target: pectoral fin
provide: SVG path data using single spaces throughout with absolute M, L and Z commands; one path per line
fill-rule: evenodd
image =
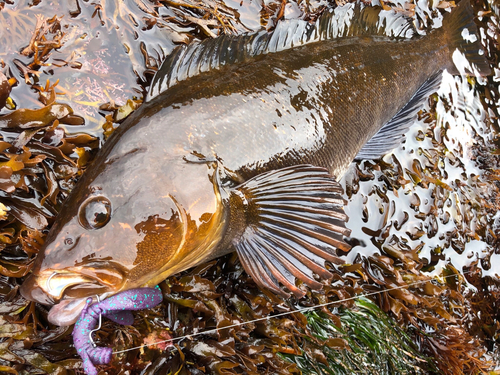
M 263 173 L 235 188 L 232 197 L 240 200 L 240 205 L 245 212 L 246 227 L 242 235 L 233 242 L 245 269 L 259 286 L 267 288 L 279 295 L 290 296 L 279 284 L 298 297 L 304 296 L 304 292 L 295 286 L 295 280 L 299 279 L 313 289 L 320 289 L 322 284 L 315 279 L 314 274 L 327 279 L 333 275 L 325 268 L 324 262 L 342 263 L 337 254 L 337 249 L 346 252 L 351 248 L 342 238 L 350 234 L 350 230 L 344 226 L 348 218 L 342 210 L 345 202 L 341 195 L 343 190 L 339 183 L 325 169 L 308 165 L 300 165 Z

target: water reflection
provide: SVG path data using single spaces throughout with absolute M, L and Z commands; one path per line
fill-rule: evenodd
M 38 73 L 32 77 L 35 84 L 58 79 L 57 91 L 62 94 L 58 98 L 58 102 L 70 104 L 75 111 L 85 118 L 86 124 L 80 131 L 85 131 L 100 135 L 103 119 L 99 112 L 99 108 L 103 103 L 114 102 L 121 105 L 134 96 L 142 96 L 142 88 L 138 82 L 146 80 L 147 74 L 151 76 L 159 63 L 174 47 L 174 43 L 185 42 L 189 39 L 178 32 L 188 29 L 166 25 L 159 14 L 152 5 L 130 0 L 123 2 L 108 1 L 104 2 L 90 2 L 78 0 L 58 3 L 56 9 L 51 2 L 41 1 L 33 5 L 27 0 L 10 3 L 3 3 L 0 12 L 1 29 L 0 42 L 0 58 L 4 60 L 11 73 L 17 77 L 18 68 L 30 65 L 34 53 L 18 53 L 26 46 L 31 33 L 50 40 L 59 37 L 63 45 L 44 59 Z M 22 107 L 35 108 L 40 106 L 29 87 L 21 83 L 12 92 L 12 99 Z M 50 21 L 54 15 L 58 17 L 56 21 Z
M 359 254 L 364 257 L 379 253 L 381 248 L 397 239 L 410 249 L 418 249 L 419 260 L 426 266 L 425 270 L 439 276 L 449 262 L 460 271 L 475 263 L 488 275 L 500 275 L 500 270 L 480 261 L 495 253 L 492 239 L 485 234 L 490 231 L 494 233 L 498 206 L 490 206 L 498 193 L 498 188 L 488 175 L 488 171 L 477 162 L 482 148 L 488 148 L 488 141 L 492 136 L 491 130 L 485 121 L 487 115 L 479 100 L 479 96 L 465 78 L 455 77 L 445 73 L 435 106 L 437 118 L 427 109 L 412 126 L 404 144 L 391 155 L 387 155 L 381 164 L 365 162 L 352 166 L 343 182 L 350 199 L 346 211 L 350 217 L 348 227 L 352 228 L 356 238 L 364 243 L 366 247 L 357 246 L 350 252 L 348 261 L 352 263 Z M 361 232 L 355 228 L 364 228 Z

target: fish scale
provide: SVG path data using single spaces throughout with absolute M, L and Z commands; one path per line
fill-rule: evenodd
M 279 168 L 298 162 L 323 166 L 339 178 L 363 145 L 408 102 L 411 97 L 428 78 L 450 64 L 448 49 L 434 42 L 443 39 L 437 34 L 433 40 L 424 39 L 400 43 L 378 38 L 352 38 L 351 43 L 334 49 L 326 42 L 311 44 L 274 54 L 270 54 L 241 66 L 228 66 L 223 75 L 218 69 L 191 78 L 189 85 L 176 85 L 170 88 L 168 95 L 152 100 L 151 107 L 155 112 L 156 122 L 143 124 L 154 132 L 159 131 L 165 121 L 188 122 L 186 132 L 181 137 L 191 134 L 197 135 L 182 142 L 186 151 L 194 149 L 204 155 L 216 156 L 222 160 L 225 167 L 247 179 L 266 170 Z M 181 129 L 162 129 L 171 132 L 168 136 L 179 137 Z M 247 131 L 252 131 L 253 137 L 241 137 Z M 371 64 L 355 65 L 358 61 L 371 61 Z M 141 129 L 136 127 L 134 137 L 139 136 Z M 415 53 L 405 53 L 410 45 Z M 181 106 L 186 111 L 177 111 L 176 106 Z

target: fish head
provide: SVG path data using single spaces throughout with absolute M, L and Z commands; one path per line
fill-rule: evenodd
M 219 242 L 224 224 L 221 196 L 213 177 L 215 169 L 210 163 L 189 163 L 179 158 L 172 158 L 165 163 L 159 163 L 145 151 L 137 151 L 121 158 L 97 160 L 101 165 L 90 168 L 63 206 L 36 260 L 32 274 L 22 285 L 21 292 L 25 298 L 47 305 L 55 305 L 49 313 L 49 320 L 56 325 L 68 325 L 75 322 L 88 297 L 103 298 L 125 290 L 143 286 L 153 286 L 170 275 L 195 265 L 206 259 L 215 245 Z

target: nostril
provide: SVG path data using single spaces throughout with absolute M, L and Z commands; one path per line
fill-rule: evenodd
M 71 251 L 72 250 L 77 246 L 79 239 L 79 237 L 76 238 L 72 236 L 67 236 L 63 241 L 64 247 L 67 251 Z

